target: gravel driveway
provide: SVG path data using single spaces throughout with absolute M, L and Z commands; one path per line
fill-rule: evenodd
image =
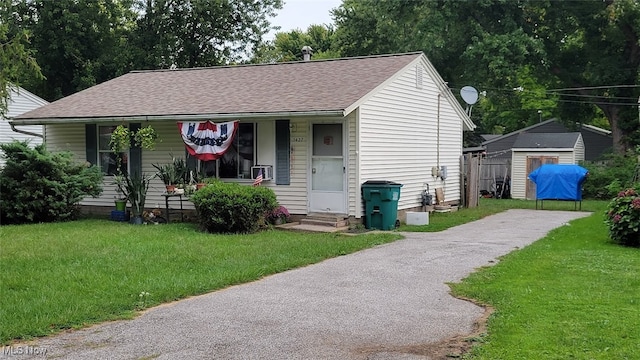
M 260 280 L 150 309 L 134 320 L 116 321 L 37 340 L 32 343 L 14 346 L 13 350 L 31 350 L 39 355 L 8 355 L 6 349 L 0 354 L 0 358 L 43 358 L 42 353 L 48 358 L 75 359 L 428 359 L 432 357 L 409 350 L 458 335 L 471 333 L 474 323 L 483 313 L 483 309 L 469 302 L 453 298 L 446 283 L 459 281 L 479 267 L 489 264 L 499 257 L 545 236 L 547 232 L 572 220 L 590 214 L 584 212 L 525 210 L 510 210 L 438 233 L 404 233 L 405 239 L 301 268 L 270 276 Z

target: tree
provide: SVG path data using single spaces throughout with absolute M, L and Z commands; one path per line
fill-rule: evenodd
M 125 49 L 126 36 L 132 24 L 133 16 L 131 9 L 131 0 L 16 0 L 15 8 L 14 27 L 32 33 L 32 42 L 31 47 L 46 79 L 30 78 L 25 84 L 34 92 L 49 101 L 53 101 L 115 77 L 129 70 Z
M 425 0 L 401 1 L 346 0 L 333 12 L 337 27 L 336 34 L 341 51 L 346 55 L 363 55 L 420 50 L 424 51 L 452 88 L 470 84 L 487 90 L 487 98 L 477 108 L 476 115 L 489 124 L 498 111 L 504 120 L 510 119 L 506 125 L 533 122 L 539 106 L 546 116 L 561 116 L 566 123 L 587 122 L 604 114 L 610 124 L 617 150 L 622 153 L 627 147 L 640 143 L 637 107 L 640 77 L 640 5 L 638 0 L 574 1 L 553 2 L 532 0 L 432 1 Z M 490 97 L 497 92 L 502 97 Z M 514 87 L 523 91 L 513 92 Z
M 301 51 L 303 46 L 310 46 L 313 50 L 313 59 L 328 59 L 341 57 L 341 55 L 337 48 L 337 44 L 335 40 L 335 32 L 332 26 L 328 25 L 309 25 L 306 32 L 297 29 L 286 32 L 279 32 L 275 34 L 275 39 L 260 46 L 254 55 L 252 63 L 266 63 L 290 61 L 299 61 L 303 59 Z
M 18 86 L 25 80 L 26 76 L 31 76 L 35 78 L 42 78 L 40 68 L 33 57 L 33 53 L 29 48 L 29 32 L 25 30 L 20 30 L 10 27 L 12 16 L 11 9 L 11 0 L 0 0 L 0 118 L 3 118 L 6 113 L 11 86 Z
M 253 52 L 262 40 L 262 36 L 270 30 L 269 16 L 275 15 L 274 10 L 282 8 L 282 0 L 140 0 L 136 3 L 141 9 L 141 15 L 137 21 L 137 27 L 132 36 L 132 42 L 135 67 L 145 69 L 168 68 L 172 66 L 183 67 L 194 67 L 218 65 L 239 61 L 249 53 Z

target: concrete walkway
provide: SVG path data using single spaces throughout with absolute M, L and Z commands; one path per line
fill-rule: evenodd
M 407 349 L 437 342 L 455 335 L 471 332 L 475 321 L 483 314 L 483 309 L 471 303 L 453 298 L 446 283 L 460 280 L 481 266 L 488 265 L 498 257 L 543 237 L 551 230 L 589 213 L 558 211 L 512 210 L 438 233 L 405 233 L 406 239 L 265 278 L 261 280 L 150 309 L 134 320 L 112 322 L 39 340 L 28 344 L 50 358 L 71 359 L 429 359 L 429 356 L 412 354 Z M 20 356 L 19 359 L 38 358 L 43 356 Z M 2 353 L 0 358 L 16 358 Z

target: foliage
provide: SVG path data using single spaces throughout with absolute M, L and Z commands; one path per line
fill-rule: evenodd
M 111 150 L 116 153 L 118 165 L 118 173 L 114 178 L 118 193 L 128 200 L 131 205 L 132 211 L 132 220 L 135 221 L 142 216 L 145 206 L 146 196 L 151 180 L 149 176 L 134 169 L 130 175 L 129 172 L 123 172 L 120 165 L 122 161 L 121 157 L 123 152 L 131 146 L 132 142 L 139 147 L 152 150 L 155 146 L 155 141 L 157 137 L 156 131 L 153 127 L 149 126 L 141 128 L 133 132 L 126 126 L 122 124 L 117 126 L 111 134 L 110 143 Z
M 241 60 L 245 56 L 247 51 L 251 52 L 260 43 L 262 36 L 270 30 L 269 17 L 275 15 L 274 10 L 282 8 L 282 0 L 239 0 L 231 1 L 203 0 L 199 1 L 187 0 L 149 0 L 136 2 L 140 10 L 135 29 L 132 33 L 131 45 L 135 67 L 145 69 L 168 68 L 174 65 L 181 68 L 219 65 Z
M 146 196 L 150 183 L 151 179 L 148 175 L 135 172 L 131 175 L 126 174 L 116 175 L 115 178 L 115 183 L 119 193 L 123 194 L 123 198 L 127 199 L 131 205 L 131 214 L 133 218 L 142 216 L 145 206 Z
M 254 232 L 258 229 L 260 222 L 266 211 L 273 209 L 277 206 L 275 193 L 269 188 L 260 186 L 256 187 L 250 186 L 244 186 L 237 183 L 228 183 L 220 181 L 213 181 L 207 186 L 197 191 L 189 199 L 194 203 L 198 216 L 200 226 L 207 232 L 218 233 L 243 233 Z
M 9 97 L 13 86 L 19 86 L 25 79 L 28 75 L 38 79 L 42 78 L 41 70 L 33 56 L 34 51 L 29 46 L 29 32 L 24 29 L 10 29 L 11 7 L 11 0 L 0 0 L 0 118 L 4 117 L 6 113 Z
M 483 123 L 479 128 L 491 132 L 496 125 L 504 126 L 503 132 L 508 132 L 539 121 L 538 109 L 544 118 L 556 117 L 566 124 L 587 123 L 605 116 L 610 124 L 617 152 L 621 153 L 640 141 L 637 107 L 640 88 L 634 86 L 640 79 L 640 50 L 638 45 L 640 30 L 640 8 L 636 0 L 604 1 L 570 1 L 556 2 L 529 0 L 513 1 L 495 0 L 479 1 L 432 1 L 426 0 L 404 1 L 345 0 L 333 13 L 337 27 L 335 36 L 338 50 L 345 56 L 367 55 L 421 50 L 426 54 L 452 89 L 457 90 L 466 85 L 473 85 L 487 96 L 474 109 L 474 122 Z
M 270 223 L 273 224 L 280 220 L 284 222 L 288 222 L 290 217 L 290 214 L 287 208 L 281 205 L 280 205 L 269 211 L 267 211 L 265 216 L 265 220 Z
M 144 149 L 151 150 L 155 149 L 155 144 L 158 137 L 155 129 L 151 126 L 143 127 L 134 132 L 131 131 L 128 126 L 122 124 L 117 126 L 111 134 L 110 145 L 111 150 L 117 153 L 121 153 L 125 151 L 130 147 L 132 143 Z
M 589 171 L 589 176 L 583 187 L 583 197 L 588 198 L 605 200 L 613 198 L 621 191 L 627 188 L 634 186 L 634 175 L 639 165 L 637 157 L 640 153 L 629 151 L 624 155 L 613 154 L 606 155 L 601 162 L 586 162 L 581 165 Z
M 167 186 L 172 185 L 176 185 L 179 179 L 176 172 L 175 168 L 172 163 L 168 164 L 151 164 L 157 171 L 156 176 Z
M 267 63 L 291 61 L 300 61 L 304 59 L 301 52 L 302 46 L 310 46 L 313 50 L 312 59 L 326 59 L 339 58 L 340 54 L 335 39 L 335 31 L 333 27 L 329 25 L 310 25 L 305 32 L 297 29 L 286 32 L 279 32 L 275 34 L 275 39 L 260 46 L 254 55 L 252 61 L 254 63 Z
M 612 240 L 617 243 L 630 246 L 640 247 L 640 196 L 635 189 L 631 188 L 620 192 L 610 203 L 606 213 L 606 222 L 609 228 L 609 233 Z
M 14 224 L 61 221 L 74 219 L 78 214 L 77 204 L 84 198 L 88 196 L 97 196 L 101 193 L 102 173 L 98 167 L 75 163 L 70 152 L 49 153 L 43 144 L 32 149 L 27 142 L 14 142 L 1 144 L 0 148 L 4 153 L 6 164 L 0 171 L 0 219 L 3 224 Z
M 133 135 L 134 143 L 144 149 L 153 150 L 155 146 L 158 137 L 157 133 L 154 128 L 149 125 L 137 130 Z
M 132 0 L 32 0 L 13 0 L 14 16 L 12 26 L 21 31 L 28 31 L 31 35 L 31 44 L 28 49 L 32 50 L 46 80 L 34 78 L 24 83 L 26 88 L 49 101 L 56 100 L 123 74 L 130 70 L 130 60 L 128 54 L 128 40 L 134 17 L 132 9 Z

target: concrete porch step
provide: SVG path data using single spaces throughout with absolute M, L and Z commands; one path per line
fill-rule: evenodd
M 305 225 L 319 226 L 338 227 L 343 227 L 348 226 L 349 222 L 348 219 L 348 215 L 344 214 L 340 214 L 310 213 L 304 218 L 300 220 L 300 224 Z

